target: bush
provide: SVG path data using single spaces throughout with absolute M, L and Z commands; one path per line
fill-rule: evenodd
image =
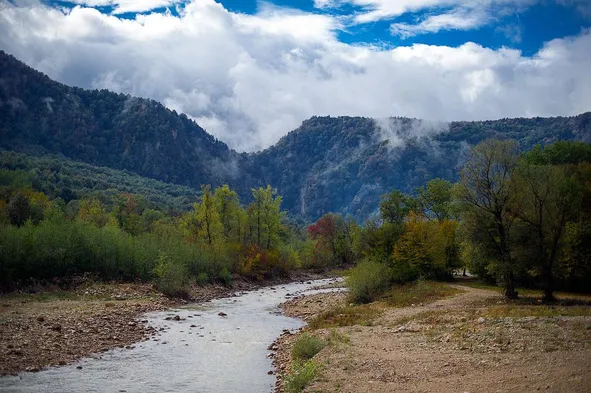
M 208 283 L 209 281 L 209 277 L 207 273 L 203 272 L 202 272 L 197 275 L 196 280 L 197 284 L 202 286 Z
M 326 346 L 326 342 L 323 340 L 306 333 L 303 333 L 295 342 L 292 349 L 292 358 L 295 360 L 300 360 L 304 361 L 308 360 L 312 358 Z
M 365 260 L 360 263 L 351 270 L 351 274 L 347 279 L 347 286 L 349 289 L 349 295 L 354 302 L 361 303 L 369 303 L 373 301 L 390 287 L 392 274 L 389 268 L 382 263 Z
M 289 393 L 300 393 L 313 381 L 317 374 L 319 369 L 318 365 L 311 360 L 304 362 L 295 362 L 293 366 L 293 371 L 285 377 L 284 382 L 285 390 Z
M 164 293 L 170 296 L 181 297 L 188 297 L 188 292 L 187 288 L 188 280 L 188 272 L 185 266 L 177 262 L 172 261 L 168 255 L 164 253 L 161 253 L 158 258 L 157 264 L 154 272 L 157 278 L 157 284 L 159 289 Z
M 355 268 L 351 269 L 351 273 L 346 282 L 349 289 L 349 295 L 354 302 L 363 303 L 368 303 L 373 301 L 390 287 L 391 283 L 391 270 L 384 264 L 377 262 L 366 260 L 358 264 Z
M 232 279 L 233 279 L 232 275 L 228 269 L 224 267 L 221 271 L 220 271 L 218 276 L 220 280 L 224 285 L 228 286 L 232 283 Z

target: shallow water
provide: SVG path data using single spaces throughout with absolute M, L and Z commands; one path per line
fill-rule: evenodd
M 294 330 L 304 326 L 302 321 L 281 315 L 277 306 L 288 299 L 287 294 L 295 295 L 316 293 L 310 288 L 327 283 L 331 280 L 317 280 L 310 284 L 296 283 L 253 291 L 240 296 L 220 299 L 198 305 L 194 304 L 176 310 L 146 314 L 145 319 L 157 329 L 166 328 L 156 339 L 139 343 L 131 350 L 118 349 L 102 354 L 102 358 L 89 358 L 72 365 L 54 368 L 36 373 L 23 373 L 18 376 L 0 378 L 0 392 L 46 392 L 50 393 L 75 392 L 191 392 L 196 393 L 217 392 L 272 393 L 276 376 L 266 374 L 272 369 L 272 361 L 268 357 L 268 347 L 285 329 Z M 184 321 L 165 321 L 166 316 L 179 315 Z M 219 312 L 227 313 L 226 317 L 218 316 Z

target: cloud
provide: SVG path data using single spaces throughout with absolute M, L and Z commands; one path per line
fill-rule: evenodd
M 393 23 L 390 28 L 392 35 L 397 35 L 404 39 L 410 37 L 420 34 L 431 33 L 436 33 L 442 30 L 468 30 L 480 27 L 488 23 L 491 18 L 484 10 L 478 8 L 474 9 L 464 8 L 458 8 L 448 12 L 436 15 L 429 16 L 418 24 L 398 23 Z
M 528 57 L 515 50 L 504 48 L 493 50 L 470 42 L 457 47 L 415 44 L 411 46 L 391 48 L 351 45 L 339 41 L 336 34 L 342 27 L 342 19 L 265 5 L 256 15 L 234 14 L 212 0 L 199 0 L 185 4 L 176 16 L 170 13 L 149 13 L 126 19 L 81 6 L 67 10 L 52 8 L 31 0 L 15 4 L 0 0 L 0 47 L 35 68 L 64 83 L 91 88 L 103 88 L 157 100 L 171 108 L 185 113 L 217 137 L 238 150 L 252 151 L 267 147 L 312 115 L 345 115 L 375 117 L 406 116 L 436 121 L 491 119 L 504 117 L 574 115 L 591 109 L 591 52 L 591 34 L 587 30 L 576 36 L 549 41 L 536 55 Z
M 505 15 L 519 11 L 539 1 L 540 0 L 316 0 L 315 5 L 319 8 L 330 8 L 337 7 L 343 4 L 349 3 L 361 9 L 354 17 L 354 23 L 360 24 L 373 22 L 381 20 L 393 20 L 405 14 L 417 14 L 418 23 L 410 23 L 394 22 L 391 27 L 392 32 L 405 38 L 419 34 L 437 32 L 441 30 L 450 30 L 455 29 L 466 30 L 482 26 L 493 20 L 499 15 Z M 564 2 L 573 1 L 577 2 L 586 0 L 558 0 Z
M 173 5 L 184 2 L 186 0 L 69 0 L 70 3 L 92 7 L 113 7 L 113 14 L 132 13 L 138 13 L 145 12 L 160 8 L 173 6 Z
M 568 7 L 573 7 L 573 6 L 579 11 L 582 16 L 591 19 L 591 1 L 587 0 L 557 0 L 558 3 Z

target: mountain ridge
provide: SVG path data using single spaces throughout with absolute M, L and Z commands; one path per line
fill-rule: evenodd
M 302 122 L 301 126 L 282 137 L 275 145 L 255 153 L 239 153 L 217 139 L 184 114 L 178 114 L 153 100 L 102 90 L 88 90 L 69 86 L 56 82 L 0 50 L 0 147 L 5 149 L 60 153 L 71 159 L 116 169 L 124 169 L 154 179 L 198 188 L 202 183 L 217 186 L 228 183 L 248 202 L 251 188 L 271 183 L 284 197 L 284 207 L 291 212 L 312 220 L 329 211 L 350 214 L 361 220 L 372 214 L 381 195 L 395 188 L 410 192 L 432 178 L 439 177 L 450 180 L 457 179 L 457 167 L 472 145 L 491 137 L 517 139 L 524 149 L 561 139 L 591 141 L 591 112 L 571 117 L 502 119 L 473 122 L 462 121 L 445 123 L 398 117 L 383 119 L 343 116 L 315 116 Z

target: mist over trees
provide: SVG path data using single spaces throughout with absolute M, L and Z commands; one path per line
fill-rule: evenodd
M 516 139 L 522 149 L 527 150 L 538 144 L 546 145 L 559 140 L 581 140 L 589 142 L 591 137 L 591 113 L 570 117 L 519 119 L 503 119 L 491 121 L 436 123 L 406 118 L 374 119 L 358 117 L 312 117 L 284 137 L 274 146 L 257 153 L 241 153 L 231 150 L 186 116 L 175 112 L 154 101 L 101 90 L 87 90 L 63 85 L 32 69 L 4 52 L 0 52 L 0 77 L 5 82 L 0 85 L 0 148 L 35 156 L 52 154 L 60 160 L 66 158 L 79 163 L 74 166 L 105 167 L 179 186 L 199 190 L 203 183 L 215 188 L 228 184 L 245 203 L 253 200 L 251 189 L 271 185 L 283 196 L 282 207 L 291 214 L 313 221 L 329 212 L 351 215 L 360 222 L 377 213 L 380 197 L 394 189 L 407 193 L 425 185 L 428 180 L 439 178 L 453 182 L 458 180 L 458 168 L 465 160 L 472 146 L 488 138 Z M 65 187 L 63 200 L 74 198 Z

